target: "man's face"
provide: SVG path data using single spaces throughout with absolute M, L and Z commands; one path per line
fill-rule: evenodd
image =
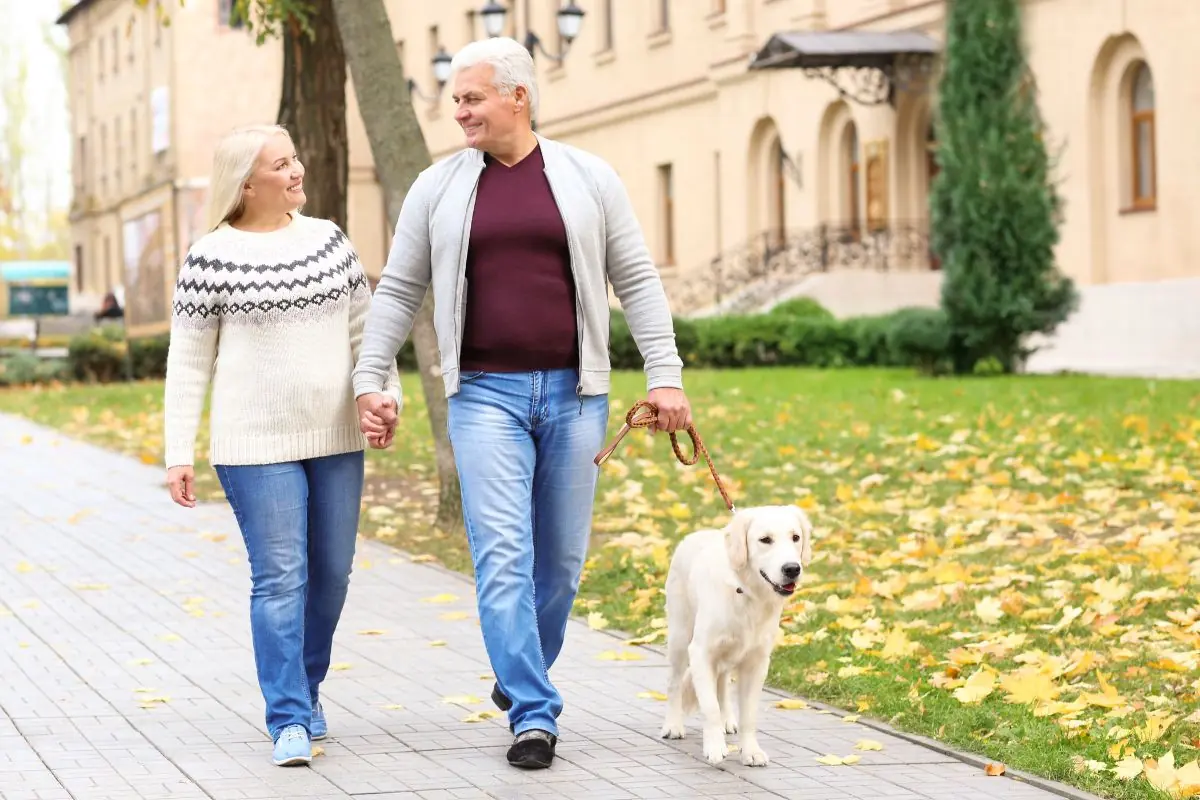
M 456 105 L 455 119 L 464 131 L 467 146 L 487 152 L 499 142 L 508 138 L 527 117 L 521 113 L 527 105 L 528 97 L 524 87 L 519 87 L 510 95 L 502 95 L 493 83 L 493 67 L 488 64 L 479 64 L 458 71 L 455 77 L 453 89 L 453 99 Z

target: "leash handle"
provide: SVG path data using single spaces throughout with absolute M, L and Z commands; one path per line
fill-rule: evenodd
M 675 431 L 669 432 L 673 451 L 678 461 L 685 466 L 692 466 L 698 462 L 700 455 L 704 457 L 717 489 L 730 512 L 736 512 L 735 507 L 717 471 L 710 455 L 694 425 L 688 425 L 686 429 L 692 444 L 692 453 L 690 457 L 684 456 Z M 657 424 L 657 407 L 645 400 L 640 400 L 628 411 L 624 423 L 607 447 L 595 457 L 594 462 L 597 466 L 601 466 L 610 458 L 626 435 L 634 428 L 654 428 Z

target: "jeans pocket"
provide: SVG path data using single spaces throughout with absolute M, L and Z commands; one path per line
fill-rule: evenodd
M 460 384 L 474 381 L 486 375 L 487 373 L 481 370 L 474 370 L 472 371 L 466 371 L 460 372 L 459 380 Z

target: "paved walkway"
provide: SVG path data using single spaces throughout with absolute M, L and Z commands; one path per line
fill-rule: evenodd
M 398 800 L 445 798 L 780 798 L 877 800 L 1054 797 L 1050 791 L 1006 777 L 989 779 L 978 766 L 827 712 L 777 709 L 764 697 L 762 744 L 773 760 L 768 768 L 746 768 L 734 757 L 717 769 L 703 763 L 695 719 L 681 743 L 658 739 L 664 703 L 638 694 L 664 689 L 666 673 L 663 656 L 647 648 L 624 648 L 619 639 L 574 622 L 554 678 L 566 697 L 558 759 L 551 770 L 524 774 L 503 760 L 509 737 L 503 718 L 466 721 L 475 712 L 489 711 L 490 674 L 475 619 L 471 583 L 437 568 L 418 564 L 377 543 L 362 541 L 328 682 L 323 690 L 332 735 L 310 768 L 279 769 L 270 764 L 247 621 L 248 568 L 234 521 L 225 506 L 176 509 L 161 486 L 162 470 L 76 442 L 18 419 L 0 415 L 0 798 L 7 800 L 131 800 L 135 798 L 296 798 Z M 823 766 L 814 759 L 826 753 L 862 756 L 855 766 Z M 640 654 L 641 660 L 603 660 L 600 653 L 626 650 Z M 857 752 L 854 744 L 865 737 L 882 743 L 882 751 Z

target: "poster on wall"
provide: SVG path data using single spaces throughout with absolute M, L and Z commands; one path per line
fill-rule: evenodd
M 162 214 L 156 210 L 123 223 L 124 264 L 126 295 L 125 317 L 127 326 L 133 328 L 152 325 L 169 324 L 169 314 L 164 272 L 166 255 Z
M 162 153 L 168 149 L 170 144 L 170 130 L 169 125 L 170 119 L 169 88 L 165 86 L 160 86 L 151 90 L 150 97 L 151 135 L 151 147 L 154 154 Z

